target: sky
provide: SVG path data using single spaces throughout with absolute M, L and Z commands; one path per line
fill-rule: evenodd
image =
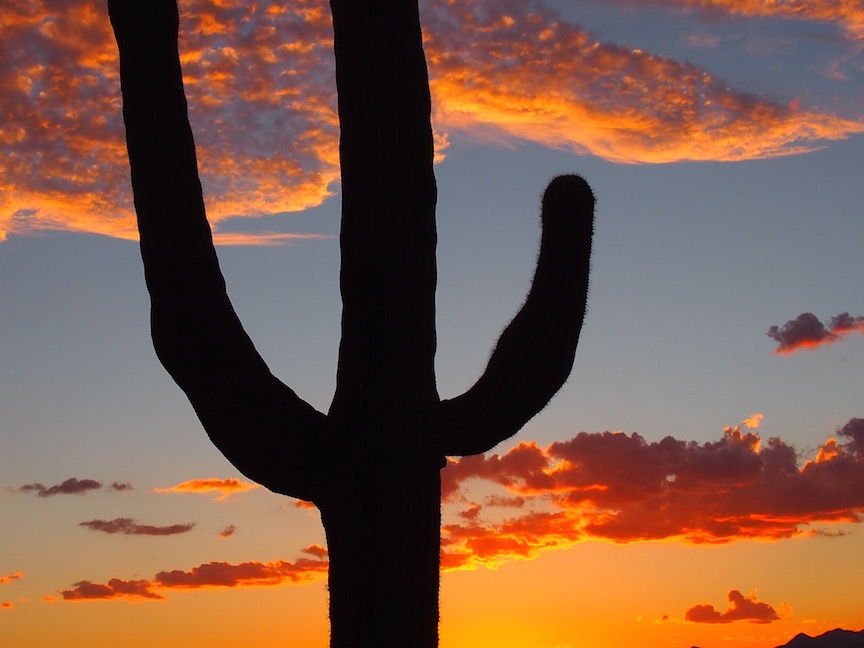
M 443 471 L 441 647 L 562 648 L 778 646 L 801 632 L 864 628 L 862 526 L 864 519 L 864 285 L 861 281 L 864 135 L 864 7 L 856 0 L 761 3 L 749 0 L 422 0 L 421 11 L 433 102 L 438 188 L 437 380 L 442 398 L 460 394 L 479 376 L 499 333 L 518 309 L 529 287 L 539 241 L 539 201 L 546 183 L 558 173 L 580 172 L 598 196 L 588 312 L 571 378 L 553 401 L 516 436 L 482 456 L 452 459 Z M 121 115 L 117 55 L 104 4 L 75 0 L 9 0 L 0 11 L 0 362 L 0 634 L 4 648 L 39 645 L 138 646 L 328 645 L 326 544 L 317 509 L 249 483 L 212 447 L 184 396 L 157 362 L 149 339 L 148 302 L 136 240 Z M 230 4 L 219 0 L 183 0 L 181 7 L 181 55 L 207 208 L 232 302 L 270 370 L 321 411 L 332 399 L 340 331 L 338 130 L 329 8 L 319 0 Z

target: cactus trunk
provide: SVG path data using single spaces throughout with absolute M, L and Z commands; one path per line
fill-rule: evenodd
M 319 504 L 326 533 L 330 562 L 329 584 L 331 633 L 330 648 L 359 648 L 367 646 L 434 648 L 437 644 L 439 573 L 440 465 L 432 462 L 388 461 L 381 457 L 366 464 L 354 457 L 345 468 L 346 474 L 334 488 L 332 496 Z
M 546 191 L 542 206 L 543 238 L 532 289 L 522 309 L 504 331 L 483 375 L 464 395 L 441 402 L 435 382 L 436 183 L 434 177 L 430 95 L 416 0 L 331 0 L 341 136 L 342 201 L 341 258 L 342 329 L 335 395 L 327 415 L 316 411 L 272 375 L 240 324 L 226 293 L 206 218 L 180 68 L 177 0 L 107 0 L 119 51 L 123 110 L 146 281 L 150 293 L 153 342 L 160 360 L 188 397 L 212 441 L 242 473 L 276 492 L 312 501 L 320 508 L 330 556 L 331 647 L 432 648 L 437 645 L 440 525 L 440 472 L 446 456 L 483 452 L 512 435 L 547 403 L 566 379 L 572 365 L 585 312 L 595 202 L 589 186 L 575 175 L 556 178 Z

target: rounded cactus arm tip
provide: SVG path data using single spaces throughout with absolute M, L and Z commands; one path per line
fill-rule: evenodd
M 586 181 L 577 175 L 562 175 L 552 180 L 543 196 L 541 248 L 531 289 L 524 305 L 502 334 L 484 372 L 473 387 L 460 396 L 440 402 L 430 415 L 431 433 L 437 448 L 443 455 L 462 456 L 484 452 L 511 436 L 544 407 L 565 382 L 571 371 L 586 309 L 595 202 L 594 194 Z

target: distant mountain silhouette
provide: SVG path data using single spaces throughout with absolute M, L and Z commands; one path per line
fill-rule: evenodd
M 776 648 L 864 648 L 864 630 L 858 631 L 843 630 L 838 628 L 827 632 L 816 637 L 812 637 L 804 633 L 800 633 L 787 643 Z

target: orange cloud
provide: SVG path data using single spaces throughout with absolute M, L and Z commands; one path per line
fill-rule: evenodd
M 191 531 L 196 523 L 177 524 L 164 526 L 143 525 L 130 518 L 116 518 L 109 521 L 96 519 L 78 524 L 93 531 L 97 531 L 112 534 L 159 536 L 166 536 L 182 534 Z
M 725 543 L 747 538 L 778 539 L 804 534 L 810 524 L 864 521 L 864 419 L 852 419 L 836 433 L 841 442 L 832 439 L 820 449 L 818 457 L 799 466 L 796 450 L 776 437 L 763 444 L 758 434 L 727 427 L 721 440 L 700 444 L 668 438 L 650 444 L 637 434 L 583 432 L 568 441 L 556 442 L 545 448 L 523 442 L 502 455 L 481 455 L 450 460 L 442 475 L 442 491 L 448 506 L 462 506 L 472 479 L 500 485 L 518 500 L 490 499 L 482 506 L 475 504 L 456 512 L 457 521 L 442 526 L 442 566 L 449 569 L 493 566 L 515 558 L 530 558 L 546 551 L 593 539 L 625 543 L 638 541 L 672 539 L 687 543 Z M 492 503 L 510 505 L 504 512 L 489 512 Z
M 471 137 L 506 143 L 523 139 L 623 163 L 754 159 L 802 153 L 864 131 L 864 122 L 818 110 L 798 109 L 732 89 L 701 67 L 595 40 L 587 31 L 563 21 L 541 2 L 502 3 L 497 0 L 456 1 L 434 0 L 423 4 L 424 30 L 435 110 L 437 160 L 453 136 Z M 235 232 L 229 219 L 301 210 L 320 204 L 333 194 L 339 179 L 338 136 L 330 15 L 319 0 L 299 0 L 287 8 L 269 2 L 234 5 L 207 0 L 182 2 L 181 58 L 208 213 L 217 243 L 243 245 L 280 244 L 311 235 Z M 4 7 L 4 37 L 0 43 L 0 113 L 7 119 L 0 128 L 0 237 L 52 230 L 87 232 L 128 239 L 137 238 L 121 116 L 117 54 L 103 3 L 43 0 Z M 854 1 L 773 3 L 797 19 L 833 20 L 848 29 L 859 29 L 861 11 Z M 671 4 L 719 9 L 743 15 L 763 15 L 762 2 L 695 0 Z
M 743 421 L 741 424 L 750 429 L 757 429 L 760 427 L 761 423 L 764 418 L 764 414 L 760 413 L 754 413 L 748 418 Z
M 715 609 L 713 605 L 705 604 L 692 607 L 686 611 L 684 620 L 696 623 L 719 624 L 725 624 L 743 620 L 759 624 L 767 624 L 781 619 L 776 610 L 769 604 L 759 601 L 754 592 L 746 596 L 737 590 L 731 590 L 727 596 L 730 606 L 722 613 Z
M 774 325 L 769 328 L 767 335 L 779 344 L 773 354 L 790 354 L 803 349 L 813 349 L 825 345 L 834 344 L 853 332 L 859 332 L 864 334 L 864 316 L 851 316 L 847 311 L 834 317 L 825 325 L 810 312 L 799 315 L 796 319 L 787 321 L 782 327 Z
M 257 484 L 245 482 L 235 478 L 217 479 L 219 478 L 207 478 L 190 480 L 168 488 L 155 488 L 153 492 L 162 493 L 182 493 L 186 492 L 193 493 L 204 493 L 217 492 L 220 494 L 216 501 L 223 501 L 235 493 L 245 492 L 259 487 Z
M 23 576 L 23 572 L 14 572 L 14 573 L 7 575 L 0 576 L 0 584 L 7 584 L 15 580 L 21 579 Z
M 293 3 L 290 12 L 269 12 L 266 5 L 236 6 L 203 0 L 182 2 L 182 61 L 208 214 L 217 242 L 229 244 L 279 244 L 299 237 L 288 233 L 251 235 L 219 232 L 221 222 L 232 216 L 251 216 L 301 210 L 320 203 L 332 193 L 330 185 L 338 179 L 338 127 L 332 71 L 332 30 L 328 13 L 312 1 Z M 6 120 L 0 132 L 0 241 L 11 233 L 31 233 L 49 229 L 88 232 L 129 239 L 137 238 L 122 121 L 117 52 L 104 3 L 43 0 L 4 7 L 4 36 L 0 51 L 4 64 L 0 79 L 0 111 Z
M 497 1 L 488 0 L 469 3 L 455 3 L 424 13 L 436 117 L 440 128 L 495 140 L 525 139 L 625 163 L 695 160 L 745 160 L 803 153 L 828 140 L 845 139 L 849 134 L 864 132 L 864 122 L 847 120 L 823 113 L 799 110 L 729 88 L 722 80 L 693 65 L 612 44 L 599 43 L 581 28 L 559 20 L 557 15 L 536 2 L 521 10 L 508 6 L 509 16 Z
M 0 609 L 10 609 L 14 606 L 11 602 L 7 601 L 2 601 L 4 602 L 0 602 Z

